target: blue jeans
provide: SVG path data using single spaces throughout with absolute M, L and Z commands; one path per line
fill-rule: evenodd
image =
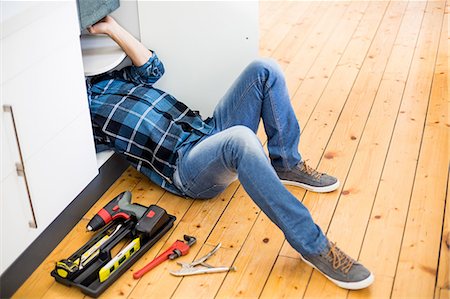
M 237 178 L 251 198 L 270 219 L 283 231 L 287 240 L 298 252 L 306 254 L 316 254 L 322 251 L 328 242 L 321 230 L 313 221 L 307 208 L 283 186 L 274 169 L 284 170 L 294 167 L 302 159 L 297 149 L 301 130 L 291 105 L 283 74 L 274 61 L 261 59 L 253 62 L 245 69 L 215 109 L 212 121 L 215 127 L 215 133 L 202 139 L 195 144 L 181 148 L 174 178 L 175 185 L 186 195 L 193 198 L 210 198 L 219 194 L 232 182 Z M 255 134 L 261 118 L 268 138 L 269 161 L 258 138 Z

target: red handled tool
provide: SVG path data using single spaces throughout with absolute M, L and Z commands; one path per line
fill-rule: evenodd
M 185 242 L 178 240 L 173 244 L 164 252 L 157 257 L 144 267 L 132 275 L 136 279 L 140 278 L 149 271 L 168 259 L 172 260 L 185 255 L 189 252 L 190 247 L 196 242 L 196 238 L 188 235 L 184 235 Z

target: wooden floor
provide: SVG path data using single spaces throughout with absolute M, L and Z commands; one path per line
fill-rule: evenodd
M 67 257 L 88 239 L 85 226 L 94 213 L 115 195 L 125 190 L 133 190 L 134 201 L 145 205 L 156 203 L 177 217 L 175 227 L 126 273 L 104 293 L 103 297 L 150 298 L 223 298 L 240 297 L 257 298 L 449 298 L 449 253 L 450 243 L 449 230 L 450 210 L 449 206 L 448 31 L 449 4 L 444 1 L 371 1 L 361 2 L 262 2 L 260 9 L 260 54 L 275 58 L 285 71 L 293 105 L 302 128 L 300 151 L 310 164 L 339 177 L 343 186 L 336 192 L 319 195 L 295 187 L 289 188 L 310 210 L 316 222 L 347 253 L 361 261 L 375 273 L 375 283 L 366 290 L 349 292 L 335 286 L 300 260 L 298 255 L 286 242 L 283 235 L 256 206 L 237 182 L 232 185 L 220 196 L 211 200 L 187 200 L 165 192 L 131 168 L 126 171 L 16 293 L 14 297 L 79 298 L 84 296 L 79 290 L 56 284 L 49 274 L 57 260 Z M 198 241 L 189 254 L 178 260 L 191 261 L 209 251 L 220 241 L 223 247 L 208 261 L 215 265 L 236 266 L 237 272 L 178 278 L 170 275 L 168 271 L 177 268 L 176 262 L 167 262 L 138 280 L 134 280 L 131 272 L 142 267 L 184 234 L 195 235 Z M 262 142 L 267 140 L 262 132 L 258 132 Z

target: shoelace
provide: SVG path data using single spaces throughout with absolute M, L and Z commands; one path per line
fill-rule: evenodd
M 334 269 L 336 270 L 340 268 L 341 268 L 342 273 L 343 271 L 346 275 L 349 272 L 355 261 L 350 257 L 338 248 L 335 243 L 331 242 L 330 241 L 331 246 L 329 251 L 327 255 L 327 259 L 328 258 L 332 259 L 332 264 Z
M 301 164 L 300 162 L 300 171 L 305 172 L 309 175 L 310 175 L 314 178 L 318 180 L 322 175 L 322 173 L 320 173 L 308 165 L 307 165 L 305 161 L 304 160 Z

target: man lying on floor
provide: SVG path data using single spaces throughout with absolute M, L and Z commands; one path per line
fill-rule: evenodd
M 194 112 L 170 95 L 151 86 L 164 74 L 163 65 L 155 53 L 150 51 L 109 16 L 88 29 L 93 34 L 107 34 L 121 47 L 130 58 L 134 65 L 122 69 L 93 77 L 87 79 L 89 101 L 96 139 L 124 156 L 141 172 L 155 183 L 172 193 L 193 198 L 211 198 L 217 196 L 237 177 L 248 194 L 261 209 L 283 232 L 288 241 L 306 263 L 317 269 L 338 286 L 349 289 L 360 289 L 369 286 L 375 278 L 370 271 L 347 255 L 328 239 L 314 222 L 307 208 L 285 188 L 284 184 L 298 186 L 314 192 L 328 192 L 336 190 L 340 184 L 336 178 L 314 170 L 305 163 L 298 151 L 300 129 L 290 101 L 283 74 L 278 66 L 271 60 L 262 59 L 252 62 L 241 74 L 216 107 L 212 117 L 204 121 Z M 268 140 L 269 161 L 255 133 L 262 118 Z

